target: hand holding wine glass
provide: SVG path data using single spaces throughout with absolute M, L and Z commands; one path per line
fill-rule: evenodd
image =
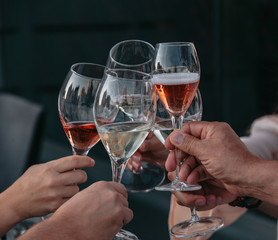
M 156 45 L 156 49 L 154 58 L 152 76 L 152 82 L 158 96 L 164 107 L 171 116 L 172 126 L 175 129 L 180 129 L 182 125 L 184 116 L 191 103 L 198 88 L 200 77 L 200 66 L 196 50 L 193 43 L 161 43 Z M 156 187 L 156 190 L 167 191 L 187 191 L 198 190 L 202 187 L 198 185 L 190 185 L 183 182 L 179 179 L 178 174 L 182 157 L 179 149 L 175 149 L 176 161 L 176 177 L 174 181 L 169 184 Z
M 123 69 L 115 69 L 106 71 L 96 96 L 94 107 L 94 113 L 96 126 L 102 142 L 110 157 L 112 168 L 113 181 L 120 182 L 128 160 L 140 146 L 152 128 L 154 122 L 156 110 L 156 96 L 150 80 L 150 76 L 146 73 Z M 122 229 L 113 239 L 138 239 L 135 235 Z
M 201 235 L 205 235 L 211 233 L 220 229 L 223 225 L 223 219 L 216 217 L 198 217 L 196 210 L 196 206 L 190 208 L 191 214 L 191 218 L 175 225 L 170 229 L 170 234 L 176 237 L 195 237 Z M 154 126 L 154 133 L 160 141 L 164 144 L 166 139 L 170 134 L 173 130 L 171 123 L 170 116 L 161 103 L 160 104 L 158 100 L 157 109 L 157 115 L 156 122 Z M 182 123 L 183 125 L 191 121 L 201 121 L 202 115 L 202 100 L 200 91 L 198 89 L 190 106 L 187 111 Z M 176 191 L 173 193 L 177 196 L 186 196 L 190 195 L 190 192 L 184 192 Z M 173 174 L 170 174 L 171 178 L 170 178 L 168 173 L 169 180 L 174 178 Z M 187 158 L 184 163 L 188 160 Z
M 170 115 L 172 122 L 173 129 L 180 129 L 184 123 L 184 117 L 194 97 L 197 99 L 197 104 L 193 102 L 192 109 L 196 107 L 202 110 L 201 94 L 194 95 L 196 93 L 200 77 L 200 66 L 196 51 L 193 43 L 164 43 L 157 45 L 156 51 L 155 72 L 154 70 L 152 80 L 158 95 L 164 107 Z M 217 230 L 223 226 L 223 221 L 221 218 L 213 217 L 205 217 L 199 218 L 195 207 L 191 209 L 191 218 L 175 225 L 170 230 L 170 234 L 176 238 L 194 237 L 208 234 Z M 176 161 L 176 176 L 172 183 L 162 186 L 156 187 L 157 190 L 166 190 L 184 191 L 199 190 L 201 187 L 197 185 L 190 185 L 181 181 L 178 176 L 180 168 L 181 160 L 184 160 L 181 150 L 176 148 L 174 153 Z M 161 140 L 165 142 L 165 135 L 170 134 L 170 131 L 166 129 L 158 128 L 157 134 L 161 136 Z M 201 120 L 202 113 L 192 120 Z M 165 123 L 165 121 L 163 121 L 158 124 Z

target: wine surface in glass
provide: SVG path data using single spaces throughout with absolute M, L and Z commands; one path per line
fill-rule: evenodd
M 153 132 L 160 142 L 164 145 L 167 137 L 168 137 L 173 130 L 173 128 L 172 123 L 170 119 L 166 119 L 168 120 L 162 120 L 155 123 L 153 127 Z
M 199 84 L 200 74 L 196 73 L 178 72 L 180 73 L 167 73 L 157 74 L 153 75 L 152 82 L 157 93 L 163 105 L 167 111 L 174 115 L 181 115 L 187 110 L 191 103 L 197 90 Z
M 75 149 L 87 151 L 87 150 L 92 148 L 100 139 L 100 138 L 96 129 L 95 123 L 91 122 L 81 121 L 77 121 L 66 123 L 62 120 L 62 125 L 67 136 L 71 144 Z
M 151 129 L 150 123 L 140 122 L 123 122 L 119 123 L 113 123 L 104 125 L 98 128 L 98 132 L 106 149 L 113 159 L 117 161 L 120 164 L 130 158 L 143 142 Z

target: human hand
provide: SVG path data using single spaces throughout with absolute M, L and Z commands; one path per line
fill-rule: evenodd
M 226 204 L 235 200 L 237 196 L 227 191 L 223 183 L 220 181 L 212 177 L 206 170 L 203 165 L 201 165 L 194 157 L 190 156 L 183 162 L 180 172 L 179 176 L 181 180 L 186 182 L 190 184 L 200 184 L 202 187 L 202 189 L 198 191 L 187 192 L 185 191 L 175 191 L 172 193 L 176 196 L 177 204 L 184 206 L 191 208 L 196 207 L 197 210 L 202 211 L 211 209 L 218 205 Z M 173 181 L 176 175 L 175 171 L 168 173 L 168 177 L 170 181 Z M 168 157 L 167 162 L 174 161 L 169 158 L 175 158 L 174 152 L 171 152 Z
M 77 194 L 64 204 L 48 219 L 45 221 L 54 221 L 56 225 L 61 225 L 60 230 L 72 237 L 71 239 L 77 239 L 88 240 L 95 237 L 99 240 L 109 240 L 113 238 L 119 230 L 133 218 L 133 212 L 128 208 L 127 193 L 126 189 L 122 184 L 111 182 L 100 181 L 93 184 Z
M 13 185 L 3 192 L 3 198 L 8 199 L 7 206 L 14 214 L 19 221 L 28 218 L 36 216 L 42 216 L 54 211 L 80 190 L 77 184 L 83 183 L 87 180 L 87 176 L 86 172 L 77 168 L 90 167 L 94 165 L 94 160 L 88 157 L 82 156 L 69 156 L 60 159 L 41 164 L 31 166 Z M 76 168 L 78 170 L 71 171 Z
M 242 186 L 246 181 L 246 174 L 255 162 L 261 161 L 248 151 L 246 147 L 229 125 L 225 123 L 213 122 L 191 122 L 185 125 L 184 125 L 182 129 L 174 132 L 167 138 L 165 145 L 167 149 L 171 150 L 176 147 L 182 150 L 185 154 L 194 156 L 199 161 L 200 161 L 208 173 L 223 183 L 225 188 L 231 193 L 235 195 L 244 195 Z M 166 169 L 169 171 L 174 171 L 175 161 L 173 157 L 169 157 L 166 163 Z M 183 173 L 185 178 L 189 177 L 190 181 L 189 172 L 190 166 L 186 165 Z M 198 174 L 201 174 L 202 168 L 198 168 L 194 176 L 190 176 L 197 181 L 198 179 Z
M 140 169 L 141 164 L 141 160 L 142 161 L 148 162 L 152 164 L 161 166 L 163 169 L 169 152 L 153 133 L 154 132 L 150 132 L 146 139 L 142 144 L 140 147 L 129 160 L 128 163 L 128 167 L 132 170 L 136 170 Z

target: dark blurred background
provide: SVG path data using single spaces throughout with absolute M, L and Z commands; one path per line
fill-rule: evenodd
M 117 42 L 128 39 L 139 39 L 147 41 L 154 45 L 159 42 L 172 41 L 187 41 L 194 42 L 199 56 L 202 71 L 200 85 L 204 107 L 203 120 L 228 122 L 239 135 L 244 135 L 254 119 L 262 115 L 273 113 L 278 105 L 278 27 L 278 2 L 274 0 L 156 0 L 142 0 L 138 1 L 118 0 L 95 1 L 91 0 L 52 0 L 44 1 L 24 0 L 0 0 L 0 90 L 13 93 L 43 106 L 45 111 L 43 126 L 40 130 L 42 138 L 39 161 L 47 161 L 72 153 L 58 117 L 57 100 L 59 89 L 71 65 L 77 62 L 90 62 L 105 64 L 109 50 Z M 128 227 L 143 239 L 168 239 L 167 230 L 167 218 L 169 194 L 159 193 L 141 195 L 131 194 L 131 205 L 138 213 L 134 220 Z M 89 183 L 99 179 L 111 179 L 110 164 L 100 143 L 89 154 L 100 156 L 99 172 L 89 172 L 92 176 Z M 274 239 L 275 233 L 270 233 L 273 229 L 264 232 L 264 237 L 260 238 L 257 228 L 249 230 L 244 224 L 248 220 L 244 219 L 243 223 L 236 225 L 235 229 L 245 226 L 241 233 L 247 235 L 242 238 L 230 238 L 225 234 L 225 239 L 256 239 Z M 268 218 L 261 221 L 275 222 Z M 145 219 L 146 214 L 152 215 Z M 260 219 L 265 218 L 259 214 Z

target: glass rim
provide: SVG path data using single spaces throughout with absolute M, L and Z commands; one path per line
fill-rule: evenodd
M 120 79 L 127 80 L 139 81 L 143 81 L 150 82 L 151 80 L 151 75 L 147 73 L 135 70 L 129 69 L 114 68 L 110 69 L 112 68 L 106 68 L 105 73 L 105 74 L 116 77 Z M 123 71 L 127 72 L 131 72 L 143 75 L 145 77 L 149 77 L 149 79 L 136 79 L 121 77 L 118 76 L 117 72 L 125 72 Z M 110 74 L 112 73 L 116 74 L 114 75 Z
M 112 50 L 119 46 L 121 44 L 129 42 L 138 42 L 143 43 L 149 46 L 153 51 L 154 54 L 155 50 L 155 49 L 153 45 L 146 41 L 137 39 L 131 39 L 129 40 L 124 40 L 117 43 L 111 48 L 109 52 L 109 56 L 115 63 L 125 67 L 137 67 L 143 65 L 141 64 L 146 64 L 153 60 L 153 57 L 148 60 L 148 61 L 137 64 L 131 64 L 133 65 L 128 64 L 124 64 L 117 61 L 112 57 Z
M 96 77 L 92 77 L 78 73 L 75 69 L 74 71 L 74 67 L 81 65 L 86 66 L 90 66 L 103 68 L 103 72 L 105 72 L 106 69 L 109 69 L 105 66 L 100 64 L 85 62 L 80 62 L 72 64 L 70 70 L 71 68 L 71 72 L 83 78 L 90 79 L 101 80 L 102 78 L 102 77 L 100 78 Z
M 194 46 L 194 43 L 192 42 L 163 42 L 161 43 L 157 43 L 156 46 L 164 45 L 169 46 L 179 46 L 177 45 L 182 46 Z

